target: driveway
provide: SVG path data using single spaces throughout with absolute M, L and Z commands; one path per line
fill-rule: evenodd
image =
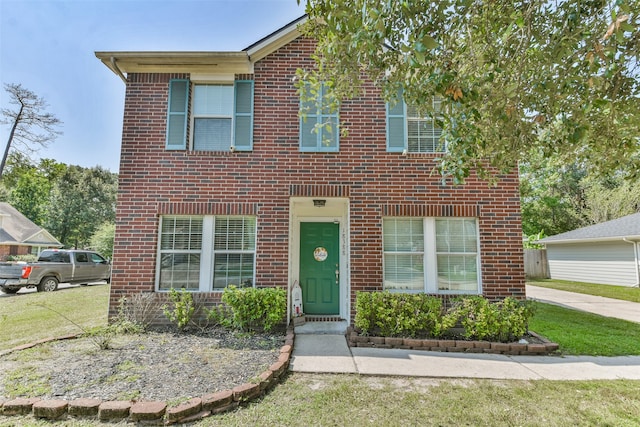
M 530 299 L 562 306 L 593 313 L 604 316 L 640 323 L 640 303 L 637 303 L 614 299 L 540 287 L 528 285 L 526 287 L 526 295 Z

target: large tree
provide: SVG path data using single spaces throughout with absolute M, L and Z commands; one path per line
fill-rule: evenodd
M 69 166 L 55 183 L 50 195 L 46 228 L 66 246 L 80 248 L 90 245 L 93 234 L 105 223 L 115 221 L 115 208 L 117 188 L 117 175 L 99 167 L 87 169 L 77 166 Z
M 535 151 L 567 163 L 588 164 L 597 172 L 633 165 L 630 169 L 640 173 L 640 77 L 638 58 L 640 47 L 640 0 L 541 0 L 519 1 L 444 0 L 434 1 L 410 0 L 306 0 L 310 18 L 302 31 L 317 40 L 316 69 L 299 71 L 301 92 L 310 85 L 317 88 L 322 82 L 331 89 L 338 100 L 358 95 L 364 77 L 382 87 L 384 98 L 396 103 L 398 90 L 402 88 L 404 100 L 418 108 L 421 113 L 433 116 L 442 128 L 448 150 L 439 163 L 441 172 L 460 183 L 475 169 L 482 173 L 508 170 Z M 443 98 L 441 111 L 433 112 L 432 96 Z
M 0 177 L 2 176 L 7 158 L 11 147 L 28 157 L 40 148 L 45 147 L 60 134 L 57 128 L 63 123 L 51 113 L 46 112 L 47 104 L 45 100 L 19 84 L 5 84 L 4 87 L 9 96 L 9 103 L 16 107 L 0 109 L 0 123 L 9 124 L 11 128 L 0 165 Z

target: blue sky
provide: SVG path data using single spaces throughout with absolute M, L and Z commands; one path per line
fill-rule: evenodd
M 302 15 L 304 11 L 304 0 L 300 7 L 295 0 L 53 0 L 0 0 L 0 82 L 5 83 L 18 83 L 45 99 L 49 105 L 48 110 L 64 122 L 61 135 L 47 149 L 40 152 L 40 157 L 54 159 L 59 162 L 87 167 L 101 166 L 114 172 L 118 171 L 125 84 L 95 57 L 94 51 L 233 51 L 242 49 Z M 10 130 L 8 125 L 0 125 L 0 151 L 4 149 Z M 0 90 L 0 107 L 10 108 L 3 86 Z

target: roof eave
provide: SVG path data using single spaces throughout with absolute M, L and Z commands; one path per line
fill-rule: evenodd
M 616 241 L 630 240 L 636 242 L 640 241 L 640 235 L 632 235 L 630 236 L 614 236 L 594 238 L 587 238 L 565 239 L 551 240 L 543 239 L 537 242 L 545 245 L 562 244 L 588 243 L 591 242 Z
M 218 73 L 222 74 L 231 73 L 236 74 L 253 73 L 252 65 L 246 52 L 242 51 L 238 52 L 103 52 L 95 52 L 96 57 L 102 61 L 109 69 L 117 75 L 136 73 Z
M 258 61 L 299 37 L 301 33 L 299 30 L 299 26 L 305 23 L 308 19 L 308 15 L 304 15 L 244 49 L 247 53 L 252 63 L 254 63 Z

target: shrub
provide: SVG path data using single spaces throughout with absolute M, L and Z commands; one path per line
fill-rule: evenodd
M 532 303 L 522 302 L 508 297 L 501 301 L 493 303 L 480 296 L 463 298 L 459 301 L 452 310 L 464 328 L 464 337 L 468 339 L 497 341 L 502 342 L 512 341 L 521 337 L 527 332 L 529 320 L 533 314 L 534 309 Z
M 441 337 L 459 323 L 464 329 L 463 337 L 467 339 L 508 342 L 523 336 L 527 332 L 528 322 L 533 314 L 534 308 L 531 303 L 521 302 L 509 297 L 495 304 L 480 296 L 460 298 L 451 309 L 445 310 L 441 298 L 422 294 L 407 294 L 383 292 L 358 292 L 356 298 L 356 315 L 354 324 L 364 335 L 375 334 L 391 337 Z
M 183 288 L 179 291 L 172 287 L 168 295 L 173 307 L 174 308 L 170 308 L 165 304 L 162 308 L 165 315 L 171 322 L 177 325 L 178 329 L 183 330 L 189 324 L 195 313 L 195 306 L 192 294 L 190 292 Z
M 236 327 L 242 330 L 260 330 L 269 331 L 284 320 L 286 309 L 286 291 L 281 288 L 244 288 L 240 289 L 234 286 L 229 286 L 223 290 L 222 299 L 224 306 L 216 307 L 209 312 L 209 318 L 224 326 Z
M 156 293 L 147 292 L 145 293 L 140 293 L 123 296 L 119 301 L 118 315 L 115 322 L 122 325 L 128 324 L 133 325 L 143 331 L 148 329 L 155 319 L 158 314 L 159 302 Z
M 355 326 L 361 330 L 363 334 L 378 333 L 383 336 L 396 337 L 410 337 L 423 336 L 438 337 L 452 327 L 455 322 L 455 318 L 445 312 L 441 298 L 420 294 L 406 294 L 383 292 L 358 292 L 356 298 L 356 309 Z

